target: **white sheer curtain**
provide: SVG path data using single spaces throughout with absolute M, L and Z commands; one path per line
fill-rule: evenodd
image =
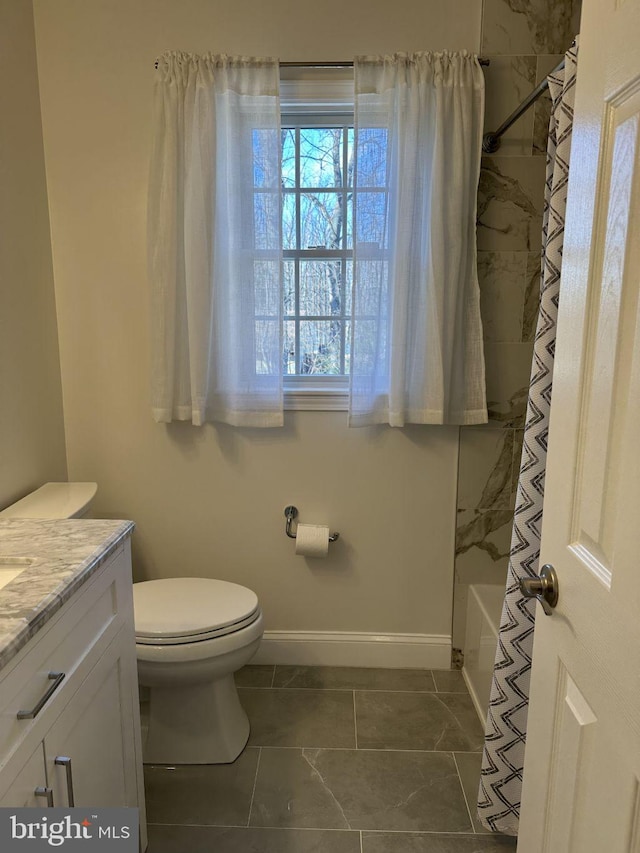
M 278 61 L 168 52 L 158 60 L 154 112 L 155 118 L 149 194 L 149 264 L 152 292 L 152 408 L 156 421 L 191 420 L 196 426 L 213 419 L 238 426 L 277 426 L 283 423 L 282 393 L 280 143 L 279 74 Z
M 350 413 L 350 425 L 424 423 L 474 424 L 487 421 L 483 350 L 476 262 L 475 224 L 484 101 L 484 78 L 476 56 L 443 52 L 357 58 L 355 65 L 355 142 L 356 148 L 354 242 L 355 265 Z

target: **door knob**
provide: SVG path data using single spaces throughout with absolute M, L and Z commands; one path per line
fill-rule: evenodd
M 558 590 L 558 582 L 555 570 L 551 564 L 546 564 L 541 568 L 539 577 L 528 578 L 520 578 L 519 583 L 520 589 L 523 596 L 529 598 L 536 598 L 542 606 L 543 610 L 546 615 L 552 615 L 553 609 L 557 604 L 559 595 Z

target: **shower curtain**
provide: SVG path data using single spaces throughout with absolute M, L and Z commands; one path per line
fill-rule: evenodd
M 540 305 L 536 332 L 523 446 L 504 604 L 502 613 L 487 722 L 478 801 L 478 814 L 483 825 L 491 831 L 517 835 L 519 820 L 528 709 L 530 676 L 536 608 L 535 600 L 523 598 L 519 588 L 519 578 L 538 575 L 549 418 L 561 269 L 578 48 L 577 40 L 565 56 L 565 68 L 549 78 L 552 106 L 547 153 L 547 166 L 542 243 L 542 267 Z

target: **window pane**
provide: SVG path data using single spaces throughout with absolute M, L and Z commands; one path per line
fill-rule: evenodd
M 296 195 L 289 193 L 283 193 L 283 199 L 282 222 L 283 246 L 284 250 L 292 250 L 297 248 L 296 239 Z
M 280 324 L 278 320 L 255 320 L 255 327 L 256 374 L 262 374 L 277 375 L 281 369 L 281 365 L 276 363 L 279 348 Z
M 295 262 L 291 260 L 285 260 L 283 263 L 283 282 L 284 304 L 284 312 L 286 315 L 295 314 Z
M 291 321 L 285 321 L 283 325 L 283 373 L 286 375 L 292 375 L 296 374 L 295 350 L 295 322 Z
M 330 187 L 339 187 L 343 185 L 343 128 L 305 128 L 300 130 L 300 184 L 302 188 Z
M 354 128 L 347 128 L 347 160 L 348 164 L 347 169 L 347 184 L 349 187 L 353 186 L 354 151 Z
M 386 214 L 386 192 L 361 192 L 358 195 L 357 206 L 357 232 L 356 236 L 358 252 L 361 248 L 370 251 L 385 248 Z
M 387 280 L 388 265 L 386 261 L 378 260 L 364 260 L 358 259 L 356 263 L 356 302 L 355 309 L 358 317 L 368 316 L 373 317 L 386 313 L 388 309 L 386 304 L 388 291 Z
M 358 137 L 358 187 L 386 187 L 387 151 L 387 130 L 383 128 L 364 128 L 359 130 Z
M 279 286 L 280 264 L 279 260 L 272 261 L 263 260 L 254 262 L 254 285 L 255 315 L 279 316 Z
M 254 186 L 256 187 L 273 189 L 279 186 L 281 179 L 280 173 L 276 170 L 279 161 L 278 142 L 278 132 L 273 129 L 253 129 L 252 135 Z
M 300 322 L 300 373 L 306 375 L 317 375 L 340 374 L 340 349 L 342 321 L 304 321 Z
M 295 188 L 295 169 L 296 165 L 295 142 L 295 130 L 290 128 L 288 129 L 282 129 L 281 133 L 282 147 L 282 188 L 288 187 Z
M 340 260 L 300 261 L 300 315 L 315 316 L 340 314 L 342 276 Z
M 345 369 L 344 371 L 346 375 L 350 374 L 351 366 L 351 337 L 352 329 L 350 321 L 345 321 Z
M 345 266 L 346 273 L 345 290 L 345 314 L 350 316 L 352 312 L 352 301 L 353 279 L 353 263 L 351 260 L 347 260 Z
M 357 356 L 354 361 L 353 368 L 355 373 L 368 374 L 376 367 L 384 366 L 387 360 L 387 324 L 376 320 L 361 320 L 359 324 Z
M 282 371 L 290 375 L 342 375 L 350 357 L 346 336 L 350 335 L 346 308 L 351 306 L 353 262 L 350 258 L 328 256 L 331 251 L 342 253 L 354 244 L 352 204 L 355 143 L 353 127 L 283 128 L 280 139 L 282 159 L 282 246 L 288 255 L 282 266 L 284 297 Z M 328 249 L 328 253 L 316 251 L 317 258 L 308 254 L 309 249 Z
M 280 205 L 278 193 L 266 191 L 254 193 L 254 249 L 275 249 L 279 248 L 280 216 Z
M 342 249 L 343 227 L 343 214 L 341 202 L 341 195 L 336 193 L 306 193 L 301 195 L 301 248 L 321 247 L 333 249 Z

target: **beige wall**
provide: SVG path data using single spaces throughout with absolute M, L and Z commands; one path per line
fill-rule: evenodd
M 421 49 L 479 49 L 481 0 L 362 0 L 317 2 L 232 0 L 34 0 L 60 338 L 70 479 L 95 479 L 100 485 L 98 512 L 136 519 L 135 558 L 138 578 L 193 574 L 236 580 L 255 589 L 262 600 L 268 629 L 450 633 L 458 440 L 457 428 L 347 429 L 345 413 L 288 413 L 284 430 L 242 430 L 223 427 L 160 426 L 152 422 L 149 405 L 148 301 L 145 210 L 154 58 L 165 49 L 273 55 L 290 60 L 347 59 L 358 53 Z M 293 556 L 293 543 L 284 536 L 283 507 L 292 502 L 300 508 L 302 521 L 328 523 L 342 534 L 329 559 L 312 562 Z
M 48 480 L 66 479 L 66 467 L 60 374 L 44 163 L 32 7 L 29 0 L 0 0 L 0 206 L 0 509 Z

